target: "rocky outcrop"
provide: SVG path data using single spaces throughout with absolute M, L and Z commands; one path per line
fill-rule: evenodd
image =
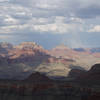
M 30 81 L 36 83 L 37 82 L 41 83 L 42 82 L 46 82 L 44 83 L 48 82 L 52 82 L 52 80 L 48 78 L 48 77 L 43 74 L 41 74 L 37 72 L 32 74 L 28 77 L 28 78 L 23 81 Z
M 0 57 L 0 66 L 2 66 L 2 68 L 0 70 L 0 78 L 20 79 L 26 78 L 27 76 L 28 75 L 32 73 L 37 67 L 42 65 L 44 62 L 47 66 L 48 63 L 64 63 L 68 62 L 66 60 L 54 57 L 52 57 L 49 53 L 48 55 L 48 51 L 44 49 L 44 48 L 37 44 L 33 42 L 26 42 L 22 43 L 16 46 L 10 45 L 12 44 L 8 44 L 2 43 L 1 46 L 1 51 L 3 52 L 0 52 L 2 55 Z M 2 50 L 4 49 L 7 51 Z
M 93 66 L 92 67 L 89 71 L 85 73 L 80 75 L 78 79 L 78 81 L 82 82 L 80 83 L 93 84 L 100 84 L 100 64 L 96 64 Z
M 20 44 L 21 45 L 14 46 L 14 50 L 11 50 L 9 53 L 9 54 L 11 58 L 16 58 L 22 55 L 26 56 L 25 55 L 27 56 L 34 55 L 37 53 L 40 55 L 41 54 L 42 55 L 46 55 L 47 54 L 47 50 L 44 49 L 40 46 L 33 42 L 24 42 Z M 15 56 L 16 57 L 14 57 L 14 56 Z
M 12 79 L 13 78 L 20 79 L 20 78 L 22 79 L 26 77 L 28 75 L 34 71 L 34 68 L 47 61 L 47 59 L 51 57 L 52 56 L 48 55 L 47 50 L 44 49 L 40 46 L 33 42 L 25 42 L 23 43 L 19 44 L 21 45 L 14 46 L 8 43 L 0 43 L 0 68 L 1 66 L 0 73 L 0 78 L 8 78 Z
M 73 78 L 77 78 L 87 72 L 84 70 L 76 69 L 72 69 L 69 73 L 68 77 Z
M 14 62 L 12 63 L 25 62 L 36 62 L 39 61 L 37 62 L 41 61 L 40 62 L 45 60 L 45 59 L 49 58 L 50 55 L 48 55 L 47 50 L 44 49 L 40 46 L 33 42 L 24 42 L 20 44 L 21 45 L 14 46 L 14 50 L 10 50 L 9 53 L 9 61 L 10 63 Z

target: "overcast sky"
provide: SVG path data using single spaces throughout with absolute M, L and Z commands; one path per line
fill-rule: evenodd
M 71 47 L 77 48 L 78 47 L 100 47 L 100 0 L 0 0 L 0 41 L 3 42 L 10 42 L 16 44 L 17 44 L 24 41 L 34 41 L 41 45 L 45 48 L 52 48 L 57 45 L 61 44 L 65 44 Z

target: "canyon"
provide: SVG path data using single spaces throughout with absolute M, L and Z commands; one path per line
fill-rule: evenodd
M 5 43 L 0 43 L 0 79 L 19 79 L 19 80 L 27 78 L 29 75 L 35 72 L 43 73 L 44 74 L 49 77 L 53 79 L 65 79 L 69 78 L 70 79 L 72 77 L 69 77 L 70 71 L 75 70 L 87 71 L 91 69 L 91 66 L 97 63 L 100 63 L 100 53 L 99 48 L 70 48 L 64 45 L 60 45 L 50 50 L 47 50 L 45 49 L 41 46 L 34 42 L 24 42 L 18 45 L 13 45 L 9 43 L 7 43 L 3 42 Z

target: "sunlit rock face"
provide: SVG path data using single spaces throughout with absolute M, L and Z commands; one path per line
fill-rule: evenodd
M 32 59 L 35 59 L 41 57 L 39 58 L 46 56 L 47 56 L 47 51 L 43 49 L 44 48 L 38 45 L 34 42 L 24 42 L 19 45 L 15 46 L 14 45 L 14 50 L 12 50 L 9 52 L 10 58 L 11 59 L 15 59 L 20 58 L 18 59 L 23 58 L 24 59 L 25 57 L 28 61 L 29 57 Z
M 42 72 L 46 74 L 50 76 L 53 71 L 54 74 L 52 75 L 56 75 L 60 76 L 61 74 L 59 73 L 61 73 L 65 76 L 67 71 L 68 71 L 66 67 L 64 66 L 66 65 L 70 62 L 74 62 L 73 61 L 68 59 L 62 58 L 58 58 L 49 54 L 49 51 L 44 49 L 43 47 L 39 45 L 34 42 L 24 42 L 20 44 L 16 46 L 15 46 L 8 44 L 2 44 L 2 48 L 4 48 L 8 51 L 5 53 L 6 52 L 2 53 L 2 52 L 0 53 L 4 55 L 1 55 L 1 59 L 0 60 L 2 63 L 1 62 L 0 66 L 5 66 L 0 70 L 1 72 L 1 78 L 12 78 L 10 79 L 15 78 L 15 79 L 19 78 L 22 79 L 26 77 L 30 74 L 34 72 L 35 71 Z M 45 72 L 44 65 L 45 64 L 48 69 L 49 74 L 46 73 L 48 72 Z M 64 72 L 64 67 L 67 70 L 65 71 Z M 55 68 L 54 66 L 55 63 Z M 51 68 L 49 67 L 52 66 Z M 62 70 L 61 72 L 59 71 Z M 40 67 L 41 66 L 43 67 Z
M 38 45 L 34 42 L 24 42 L 18 45 L 14 47 L 16 48 L 26 50 L 32 50 L 36 49 L 40 50 L 38 49 L 43 49 L 43 47 Z
M 0 73 L 1 71 L 0 76 L 0 78 L 22 78 L 27 77 L 27 75 L 31 74 L 34 70 L 34 68 L 38 66 L 42 63 L 47 61 L 48 58 L 50 58 L 50 55 L 48 55 L 47 50 L 43 49 L 44 48 L 40 46 L 33 42 L 26 42 L 22 43 L 20 45 L 14 46 L 10 44 L 6 43 L 1 43 L 0 46 L 0 63 L 1 61 L 0 66 L 1 66 Z
M 82 69 L 87 70 L 91 69 L 91 67 L 94 63 L 98 63 L 100 62 L 99 57 L 100 53 L 98 52 L 94 52 L 96 53 L 91 52 L 91 49 L 83 48 L 73 49 L 68 47 L 64 45 L 62 45 L 58 46 L 51 50 L 47 50 L 45 49 L 41 46 L 34 42 L 24 42 L 20 44 L 15 46 L 11 44 L 7 43 L 0 43 L 0 73 L 0 78 L 10 78 L 23 79 L 27 77 L 29 75 L 36 71 L 41 73 L 45 73 L 47 76 L 52 77 L 57 77 L 55 78 L 64 77 L 68 77 L 68 76 L 70 73 L 70 71 L 76 73 L 76 74 L 79 73 L 80 71 L 78 72 L 79 68 Z

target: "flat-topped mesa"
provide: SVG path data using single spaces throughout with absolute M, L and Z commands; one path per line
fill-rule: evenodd
M 32 50 L 37 49 L 35 50 L 42 49 L 43 49 L 43 47 L 39 45 L 38 45 L 34 42 L 24 42 L 14 47 L 17 49 L 30 50 L 31 49 Z
M 52 50 L 71 50 L 71 48 L 68 48 L 66 45 L 62 44 L 57 46 Z
M 71 48 L 70 48 L 67 46 L 63 44 L 59 45 L 54 48 L 50 51 L 50 53 L 52 56 L 56 56 L 58 58 L 62 58 L 60 57 L 64 58 L 71 59 L 73 58 L 73 54 L 74 56 L 76 52 Z

